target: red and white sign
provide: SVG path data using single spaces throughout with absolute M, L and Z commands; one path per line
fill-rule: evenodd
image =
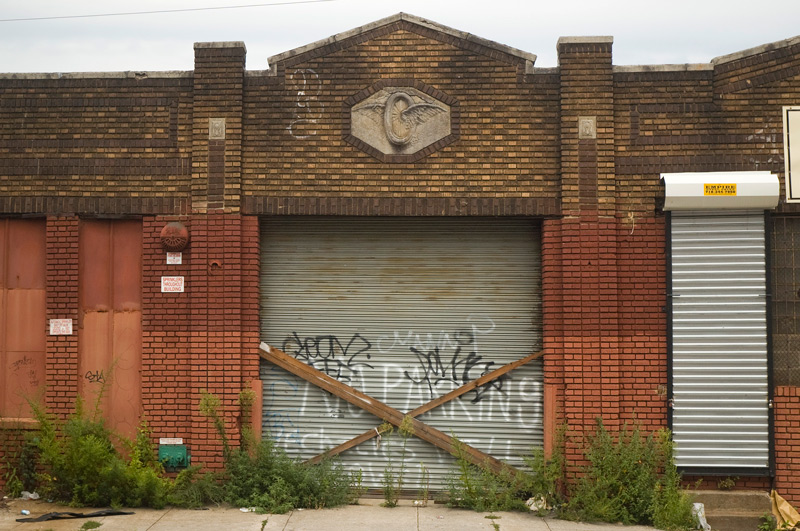
M 184 276 L 161 276 L 161 293 L 180 293 L 184 292 Z
M 73 331 L 72 323 L 72 319 L 50 319 L 49 323 L 50 327 L 50 335 L 72 335 Z
M 182 252 L 166 252 L 166 263 L 169 265 L 182 265 Z

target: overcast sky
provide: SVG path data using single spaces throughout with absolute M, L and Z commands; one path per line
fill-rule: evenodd
M 524 0 L 401 0 L 333 0 L 318 2 L 299 0 L 0 0 L 0 19 L 72 16 L 249 5 L 258 7 L 183 12 L 0 22 L 0 72 L 62 72 L 191 70 L 193 66 L 193 42 L 244 41 L 247 48 L 247 70 L 266 69 L 267 58 L 402 11 L 537 55 L 536 67 L 556 67 L 556 43 L 559 36 L 613 35 L 614 65 L 710 62 L 711 58 L 800 35 L 800 0 L 763 0 L 756 2 L 737 0 L 576 0 L 554 1 Z

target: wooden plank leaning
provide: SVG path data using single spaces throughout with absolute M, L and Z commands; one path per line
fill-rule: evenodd
M 423 414 L 458 397 L 463 395 L 504 375 L 513 370 L 543 356 L 543 350 L 526 357 L 504 365 L 441 396 L 422 405 L 407 413 L 412 418 Z M 324 457 L 336 455 L 356 446 L 380 434 L 379 427 L 375 427 L 331 449 L 308 460 L 308 463 L 315 464 L 321 461 Z
M 260 348 L 262 357 L 280 367 L 324 390 L 396 426 L 400 426 L 406 415 L 398 410 L 387 405 L 359 391 L 296 359 L 277 348 L 271 347 L 262 341 Z M 430 443 L 451 454 L 456 453 L 451 437 L 440 431 L 412 417 L 410 420 L 415 436 Z M 482 467 L 487 467 L 495 473 L 506 471 L 512 474 L 517 473 L 516 469 L 489 455 L 462 442 L 463 456 L 473 464 Z

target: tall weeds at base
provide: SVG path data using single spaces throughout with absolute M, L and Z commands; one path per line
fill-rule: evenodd
M 163 470 L 155 457 L 146 423 L 141 425 L 134 442 L 116 436 L 106 426 L 96 409 L 91 415 L 85 412 L 82 400 L 77 399 L 74 413 L 64 422 L 59 422 L 38 404 L 31 404 L 34 416 L 38 422 L 38 430 L 32 441 L 36 457 L 37 472 L 35 481 L 38 492 L 44 497 L 68 503 L 74 506 L 117 506 L 161 508 L 165 505 L 170 486 L 169 481 L 162 477 Z M 126 448 L 130 459 L 125 460 L 115 447 L 115 441 Z
M 407 445 L 408 439 L 414 435 L 414 428 L 411 416 L 405 416 L 402 421 L 398 429 L 402 442 L 400 453 L 399 463 L 396 468 L 392 461 L 391 445 L 392 435 L 394 431 L 394 427 L 390 424 L 385 422 L 380 427 L 378 431 L 386 437 L 387 441 L 386 445 L 387 465 L 384 469 L 384 474 L 382 480 L 382 484 L 384 495 L 384 501 L 383 506 L 391 508 L 397 506 L 404 483 L 406 460 Z
M 552 510 L 563 519 L 649 525 L 671 531 L 691 530 L 694 524 L 690 496 L 680 487 L 680 477 L 674 464 L 672 443 L 669 432 L 664 429 L 644 438 L 638 428 L 629 429 L 625 426 L 619 434 L 611 435 L 599 419 L 594 435 L 589 438 L 583 452 L 589 464 L 569 488 L 569 502 L 564 494 L 568 484 L 565 476 L 564 431 L 559 432 L 553 454 L 546 460 L 542 449 L 535 449 L 525 460 L 528 471 L 513 473 L 507 470 L 496 475 L 486 467 L 477 467 L 467 460 L 463 443 L 453 437 L 456 466 L 448 481 L 450 505 L 482 511 L 529 510 L 525 500 L 532 499 L 540 514 Z
M 225 491 L 221 483 L 221 479 L 218 474 L 209 471 L 203 472 L 201 466 L 190 466 L 178 473 L 167 499 L 169 504 L 179 507 L 195 509 L 211 504 L 218 504 L 225 500 Z
M 296 508 L 325 508 L 346 504 L 351 498 L 352 477 L 336 459 L 325 459 L 319 464 L 311 465 L 292 459 L 267 436 L 257 444 L 249 432 L 243 430 L 241 447 L 233 447 L 229 444 L 223 420 L 219 412 L 220 400 L 207 392 L 201 401 L 201 412 L 211 420 L 222 442 L 225 465 L 225 501 L 237 506 L 255 507 L 261 512 L 281 514 Z M 240 407 L 245 408 L 247 397 L 243 394 L 240 398 Z
M 624 524 L 636 524 L 653 525 L 661 529 L 674 530 L 691 529 L 694 523 L 691 513 L 691 500 L 688 495 L 680 486 L 680 477 L 674 465 L 673 448 L 668 431 L 662 430 L 643 438 L 637 426 L 630 430 L 626 426 L 614 437 L 598 418 L 595 434 L 589 438 L 584 452 L 589 464 L 570 492 L 570 500 L 559 513 L 562 518 L 589 521 L 620 522 Z
M 514 474 L 508 469 L 496 474 L 487 467 L 479 467 L 472 464 L 467 458 L 467 454 L 463 443 L 453 436 L 454 455 L 456 459 L 456 471 L 448 477 L 449 504 L 454 507 L 471 509 L 482 512 L 489 511 L 528 510 L 524 502 L 528 497 L 527 487 L 530 483 L 530 479 L 527 474 L 520 472 Z
M 33 435 L 20 427 L 0 429 L 0 447 L 3 451 L 3 455 L 0 461 L 0 476 L 4 485 L 3 492 L 11 498 L 19 497 L 22 491 L 34 491 L 36 486 L 36 469 L 37 452 Z

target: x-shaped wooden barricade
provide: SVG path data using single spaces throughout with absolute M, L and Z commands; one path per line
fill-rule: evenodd
M 400 426 L 405 416 L 410 417 L 414 435 L 451 454 L 455 453 L 452 437 L 414 418 L 472 390 L 488 383 L 529 362 L 542 356 L 541 351 L 503 366 L 472 381 L 405 414 L 396 409 L 357 390 L 298 360 L 279 349 L 270 346 L 263 342 L 260 346 L 261 354 L 263 358 L 318 387 L 396 426 Z M 464 457 L 477 466 L 488 467 L 496 473 L 506 470 L 513 474 L 517 471 L 509 465 L 467 444 L 461 443 Z M 379 434 L 376 427 L 308 461 L 314 463 L 319 461 L 325 456 L 336 455 L 363 442 Z

